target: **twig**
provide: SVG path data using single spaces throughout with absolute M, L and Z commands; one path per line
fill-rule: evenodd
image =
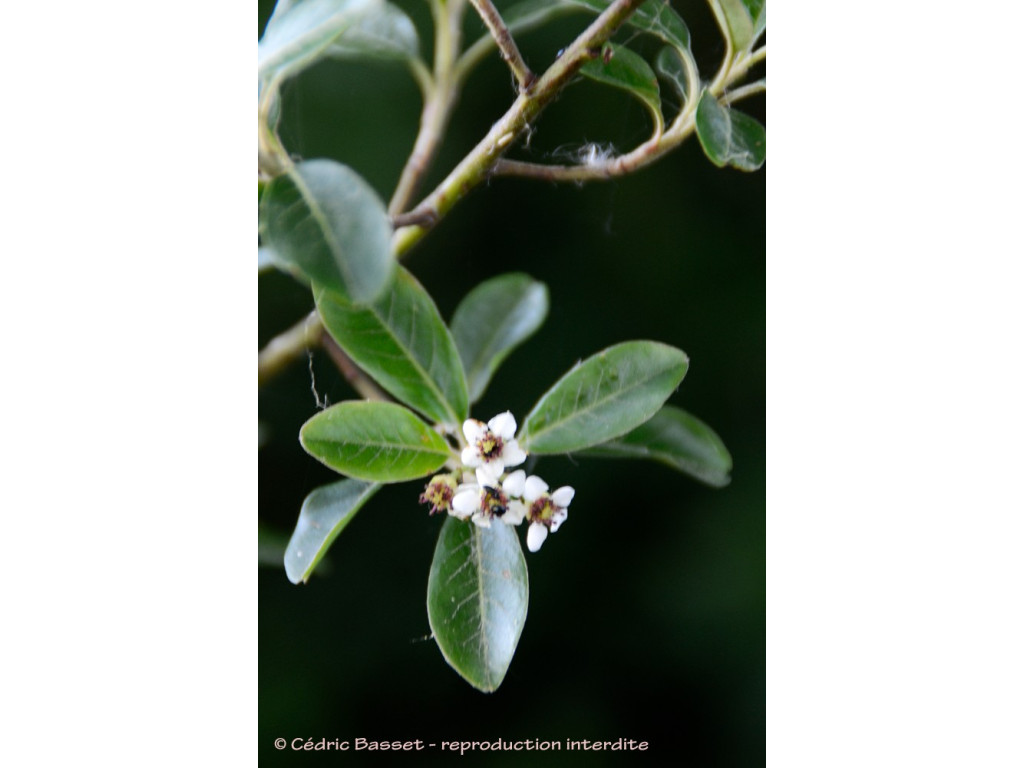
M 323 334 L 322 345 L 345 378 L 357 393 L 367 400 L 378 401 L 391 401 L 391 399 L 366 373 L 362 371 L 328 334 Z
M 458 80 L 453 73 L 461 41 L 461 27 L 465 0 L 450 0 L 447 4 L 439 0 L 430 1 L 435 26 L 434 69 L 432 77 L 422 65 L 412 70 L 423 93 L 424 102 L 417 137 L 388 206 L 388 214 L 395 216 L 403 212 L 417 191 L 433 160 L 458 95 Z
M 259 353 L 259 386 L 261 387 L 290 364 L 303 356 L 308 349 L 319 344 L 323 335 L 323 326 L 318 313 L 314 310 L 305 318 L 271 340 Z
M 493 38 L 500 52 L 502 58 L 509 66 L 519 85 L 520 92 L 527 92 L 537 80 L 536 76 L 525 62 L 509 30 L 501 16 L 490 0 L 470 0 Z
M 644 0 L 615 0 L 562 54 L 537 81 L 530 92 L 520 94 L 509 110 L 494 124 L 489 132 L 434 191 L 414 209 L 413 214 L 432 213 L 434 222 L 440 220 L 468 191 L 487 178 L 504 151 L 529 128 L 530 124 L 567 84 L 583 64 L 597 55 L 601 47 Z M 393 242 L 393 251 L 399 256 L 410 250 L 430 229 L 422 224 L 397 229 Z
M 729 104 L 755 94 L 766 90 L 766 80 L 762 79 L 748 84 L 731 91 L 726 92 L 720 99 L 721 103 L 725 104 Z

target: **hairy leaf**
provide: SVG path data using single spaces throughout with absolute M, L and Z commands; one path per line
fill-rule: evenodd
M 298 163 L 285 174 L 277 177 L 268 184 L 260 202 L 260 227 L 265 243 L 279 259 L 322 286 L 341 293 L 354 302 L 368 302 L 379 296 L 390 281 L 395 265 L 390 249 L 391 225 L 383 204 L 369 185 L 351 169 L 334 161 L 321 159 Z
M 659 131 L 663 128 L 659 85 L 653 70 L 643 58 L 626 47 L 608 43 L 604 48 L 601 56 L 587 62 L 580 70 L 581 74 L 593 80 L 625 90 L 638 99 L 647 107 Z
M 744 171 L 755 171 L 761 168 L 765 161 L 765 129 L 754 119 L 741 112 L 723 106 L 706 90 L 699 103 L 696 115 L 696 129 L 699 141 L 707 157 L 718 167 L 729 165 Z
M 327 49 L 327 55 L 336 58 L 355 60 L 403 60 L 416 57 L 419 52 L 419 42 L 416 28 L 407 14 L 392 3 L 384 2 L 378 10 L 360 17 L 357 22 L 343 31 Z
M 540 454 L 567 453 L 600 444 L 624 434 L 652 417 L 681 382 L 688 368 L 688 358 L 682 351 L 664 344 L 648 341 L 632 341 L 611 347 L 587 359 L 568 372 L 545 394 L 526 417 L 519 442 L 526 450 Z
M 259 43 L 258 66 L 260 83 L 274 83 L 294 74 L 318 60 L 337 37 L 359 20 L 361 15 L 379 8 L 382 0 L 304 0 L 288 4 L 283 10 L 277 9 L 269 21 Z
M 352 479 L 346 479 L 315 489 L 304 500 L 295 529 L 284 553 L 284 565 L 287 577 L 294 584 L 307 581 L 335 539 L 363 505 L 380 488 L 378 484 Z
M 547 286 L 522 273 L 511 273 L 494 278 L 478 285 L 459 304 L 452 319 L 451 331 L 466 373 L 470 402 L 476 402 L 481 397 L 497 368 L 512 350 L 532 335 L 542 324 L 547 314 L 549 305 Z
M 393 396 L 436 422 L 457 428 L 468 415 L 468 398 L 466 380 L 455 344 L 430 296 L 408 271 L 399 267 L 390 287 L 377 301 L 365 306 L 358 306 L 315 285 L 314 296 L 325 328 L 351 358 Z
M 450 448 L 441 436 L 403 406 L 384 402 L 349 401 L 337 404 L 313 416 L 300 429 L 300 442 L 306 451 L 332 469 L 354 478 L 383 483 L 417 479 L 439 469 L 451 455 Z
M 428 578 L 427 595 L 428 620 L 434 637 L 446 661 L 468 682 L 480 691 L 491 692 L 497 689 L 505 676 L 517 646 L 527 615 L 529 592 L 527 568 L 515 529 L 499 522 L 485 528 L 449 517 L 442 526 Z
M 582 455 L 599 457 L 648 459 L 662 463 L 714 487 L 723 487 L 729 483 L 732 464 L 731 456 L 719 437 L 709 426 L 680 408 L 665 406 L 650 420 L 623 436 L 585 450 Z

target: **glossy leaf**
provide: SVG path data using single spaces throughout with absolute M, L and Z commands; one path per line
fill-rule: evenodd
M 381 0 L 303 0 L 289 4 L 284 10 L 277 10 L 268 22 L 262 38 L 259 43 L 258 64 L 259 79 L 261 83 L 272 83 L 294 74 L 318 60 L 335 39 L 358 20 L 360 15 L 379 7 Z
M 378 10 L 360 17 L 357 22 L 343 31 L 327 50 L 327 55 L 336 58 L 352 60 L 403 60 L 416 57 L 419 52 L 419 42 L 416 28 L 407 14 L 395 5 L 385 2 Z
M 528 338 L 540 327 L 547 315 L 549 303 L 547 287 L 524 273 L 513 273 L 493 278 L 475 287 L 459 304 L 452 319 L 451 331 L 466 373 L 470 402 L 476 402 L 482 395 L 495 371 L 512 350 Z
M 711 0 L 712 9 L 721 26 L 723 26 L 732 42 L 735 51 L 745 50 L 752 40 L 754 27 L 752 14 L 743 0 Z
M 699 141 L 707 157 L 718 167 L 729 165 L 744 171 L 755 171 L 761 168 L 765 161 L 765 129 L 757 121 L 743 113 L 721 105 L 709 92 L 705 91 L 698 106 L 696 117 L 696 128 Z
M 384 483 L 418 479 L 440 468 L 451 455 L 451 451 L 443 438 L 406 408 L 394 403 L 363 401 L 349 401 L 337 404 L 316 414 L 303 425 L 300 432 L 300 442 L 306 451 L 332 469 L 354 478 Z
M 499 522 L 486 529 L 448 516 L 441 530 L 429 575 L 427 590 L 428 619 L 434 638 L 447 662 L 468 682 L 480 691 L 491 692 L 497 689 L 505 676 L 517 646 L 527 615 L 529 587 L 526 565 L 515 529 Z
M 753 41 L 757 41 L 764 33 L 766 29 L 766 21 L 765 14 L 766 6 L 762 1 L 760 12 L 755 16 L 753 36 Z
M 719 437 L 710 427 L 684 410 L 671 406 L 665 406 L 650 420 L 621 437 L 586 450 L 583 455 L 599 457 L 648 459 L 662 463 L 714 487 L 723 487 L 729 483 L 732 464 L 731 456 Z
M 330 160 L 319 159 L 298 163 L 290 171 L 270 181 L 260 201 L 260 227 L 265 243 L 279 259 L 322 286 L 341 293 L 354 302 L 368 302 L 378 297 L 389 283 L 395 266 L 390 247 L 392 227 L 383 204 L 370 186 L 350 168 Z
M 688 358 L 682 351 L 664 344 L 648 341 L 632 341 L 611 347 L 580 363 L 559 380 L 540 400 L 526 417 L 519 439 L 520 445 L 530 452 L 544 454 L 572 452 L 605 442 L 622 435 L 650 419 L 679 385 L 688 368 Z
M 663 127 L 659 84 L 653 70 L 643 58 L 626 47 L 609 43 L 603 48 L 602 56 L 588 61 L 580 70 L 581 74 L 598 82 L 625 90 L 645 104 L 659 130 Z
M 346 479 L 315 489 L 304 500 L 295 529 L 284 553 L 284 565 L 287 577 L 294 584 L 307 581 L 336 538 L 365 503 L 379 489 L 380 485 L 353 479 Z
M 327 330 L 349 356 L 394 397 L 436 422 L 455 427 L 460 426 L 468 414 L 468 397 L 465 377 L 455 344 L 430 296 L 409 272 L 400 266 L 390 287 L 376 302 L 360 307 L 314 285 L 314 294 L 319 312 Z

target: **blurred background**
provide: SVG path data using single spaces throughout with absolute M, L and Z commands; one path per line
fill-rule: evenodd
M 715 169 L 693 138 L 666 159 L 632 176 L 582 187 L 500 177 L 472 192 L 404 262 L 434 298 L 446 320 L 464 294 L 480 281 L 506 271 L 524 271 L 549 285 L 552 309 L 543 328 L 504 363 L 473 415 L 485 419 L 508 408 L 521 420 L 539 396 L 576 361 L 625 339 L 655 339 L 683 349 L 690 357 L 690 371 L 670 402 L 692 412 L 717 431 L 734 456 L 733 483 L 723 490 L 710 489 L 657 464 L 587 459 L 543 459 L 536 468 L 553 486 L 571 484 L 577 490 L 568 523 L 535 554 L 527 553 L 531 588 L 528 620 L 509 673 L 497 693 L 479 694 L 448 667 L 430 636 L 425 604 L 426 580 L 441 520 L 416 503 L 421 483 L 385 487 L 335 541 L 326 563 L 305 586 L 293 586 L 277 563 L 307 492 L 338 477 L 301 451 L 297 430 L 317 409 L 310 383 L 333 403 L 356 396 L 320 350 L 260 390 L 259 520 L 270 544 L 260 552 L 260 755 L 267 764 L 447 764 L 457 758 L 446 754 L 298 753 L 274 749 L 274 738 L 405 740 L 637 739 L 651 743 L 648 752 L 466 753 L 460 764 L 619 766 L 672 761 L 683 765 L 744 766 L 763 764 L 765 749 L 765 409 L 765 174 Z M 281 138 L 291 152 L 304 158 L 329 157 L 352 166 L 388 200 L 416 134 L 420 105 L 418 89 L 402 66 L 325 62 L 285 86 Z M 650 134 L 643 108 L 623 94 L 579 81 L 542 115 L 528 148 L 516 147 L 510 157 L 561 163 L 589 141 L 627 150 Z M 429 191 L 507 108 L 514 97 L 510 75 L 495 54 L 470 77 L 425 190 Z M 313 309 L 309 291 L 278 272 L 259 277 L 259 345 Z M 591 18 L 577 13 L 517 40 L 529 65 L 541 72 Z M 705 3 L 672 1 L 690 29 L 703 77 L 712 76 L 724 48 Z M 424 0 L 397 0 L 418 25 L 424 57 L 429 61 L 432 33 Z M 765 100 L 761 94 L 737 105 L 764 122 Z M 655 41 L 637 37 L 629 44 L 640 52 L 656 53 Z M 466 38 L 472 41 L 483 29 L 468 9 Z M 273 0 L 259 0 L 259 32 L 273 9 Z

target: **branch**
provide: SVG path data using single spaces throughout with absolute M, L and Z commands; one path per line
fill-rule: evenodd
M 529 91 L 536 80 L 536 76 L 530 69 L 523 59 L 517 46 L 506 24 L 490 0 L 469 0 L 476 10 L 487 27 L 501 54 L 502 59 L 506 61 L 517 81 L 521 92 Z
M 358 394 L 366 400 L 391 402 L 392 400 L 366 373 L 362 371 L 340 347 L 330 335 L 323 334 L 323 346 L 344 377 Z
M 455 74 L 456 61 L 461 43 L 461 29 L 465 0 L 431 0 L 430 4 L 435 26 L 434 65 L 433 77 L 421 65 L 413 71 L 423 93 L 424 102 L 417 137 L 388 206 L 388 213 L 393 217 L 402 213 L 416 193 L 434 158 L 458 95 L 458 79 Z
M 633 13 L 644 0 L 615 0 L 562 54 L 535 83 L 532 91 L 520 94 L 509 110 L 494 124 L 489 132 L 434 191 L 413 210 L 414 214 L 427 216 L 429 221 L 438 221 L 471 189 L 487 178 L 507 147 L 527 130 L 530 124 L 567 84 L 583 64 L 597 55 L 601 47 Z M 397 230 L 392 244 L 394 251 L 399 257 L 413 247 L 430 229 L 424 225 L 415 225 Z
M 261 387 L 290 364 L 305 355 L 308 349 L 319 344 L 324 330 L 318 313 L 314 310 L 305 318 L 271 340 L 259 353 L 259 386 Z
M 725 93 L 720 100 L 723 104 L 729 104 L 755 94 L 766 90 L 766 80 L 762 79 Z

